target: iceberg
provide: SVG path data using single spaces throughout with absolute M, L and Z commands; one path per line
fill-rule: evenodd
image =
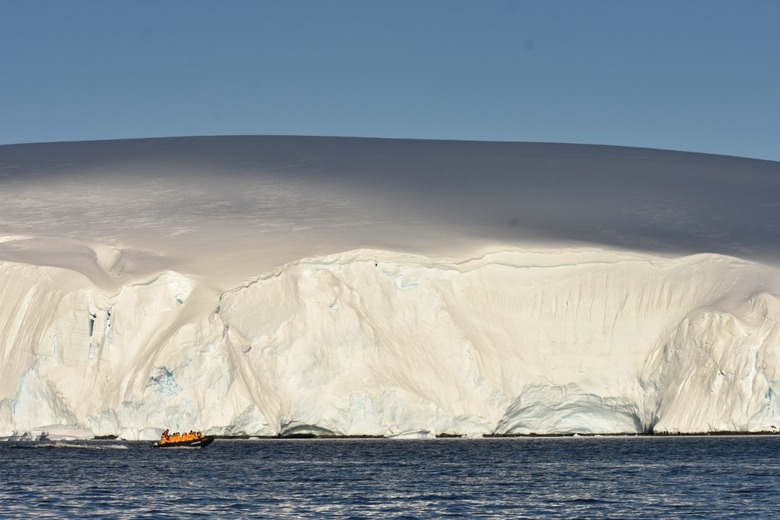
M 45 431 L 152 440 L 165 428 L 231 436 L 379 436 L 414 439 L 441 436 L 765 432 L 780 429 L 776 391 L 780 386 L 780 281 L 777 264 L 780 163 L 676 152 L 595 146 L 282 137 L 165 139 L 0 146 L 0 437 L 17 438 Z

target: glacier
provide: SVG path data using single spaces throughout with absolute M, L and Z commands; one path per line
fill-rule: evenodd
M 593 146 L 307 138 L 244 138 L 234 137 L 0 146 L 0 199 L 0 437 L 17 438 L 54 432 L 63 438 L 116 435 L 126 439 L 153 439 L 165 428 L 231 436 L 374 436 L 424 438 L 440 435 L 620 434 L 778 431 L 780 280 L 775 262 L 780 165 L 770 162 L 675 152 Z

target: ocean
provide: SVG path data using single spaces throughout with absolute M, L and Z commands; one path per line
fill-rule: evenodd
M 780 436 L 688 436 L 684 437 L 586 437 L 405 440 L 361 439 L 218 440 L 203 450 L 150 449 L 151 442 L 126 442 L 114 440 L 12 443 L 0 441 L 0 518 L 281 518 L 709 518 L 776 518 L 780 501 Z

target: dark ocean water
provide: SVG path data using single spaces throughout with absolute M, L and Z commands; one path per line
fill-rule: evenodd
M 217 441 L 203 450 L 151 450 L 148 443 L 109 441 L 42 443 L 0 443 L 0 518 L 59 517 L 151 518 L 308 518 L 429 518 L 452 517 L 485 518 L 583 517 L 638 518 L 706 518 L 721 517 L 770 518 L 780 516 L 780 437 L 595 437 L 577 438 L 445 439 L 422 441 L 380 440 L 307 440 Z

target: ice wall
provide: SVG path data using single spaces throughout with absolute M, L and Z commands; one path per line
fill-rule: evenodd
M 132 438 L 152 438 L 162 428 L 206 430 L 211 433 L 263 435 L 298 434 L 380 435 L 687 432 L 772 430 L 779 426 L 775 392 L 778 385 L 778 300 L 771 283 L 777 274 L 763 266 L 716 254 L 667 258 L 598 249 L 500 250 L 461 262 L 364 249 L 296 262 L 222 294 L 212 293 L 195 279 L 167 271 L 106 290 L 75 270 L 0 262 L 0 282 L 3 292 L 0 326 L 0 436 L 58 425 Z
M 780 340 L 778 322 L 780 315 L 780 303 L 775 295 L 762 292 L 748 298 L 741 307 L 731 312 L 716 308 L 702 308 L 692 311 L 677 326 L 670 336 L 652 353 L 643 376 L 645 381 L 650 382 L 657 399 L 653 431 L 669 433 L 719 431 L 774 431 L 780 428 L 780 409 L 775 394 L 780 376 Z

